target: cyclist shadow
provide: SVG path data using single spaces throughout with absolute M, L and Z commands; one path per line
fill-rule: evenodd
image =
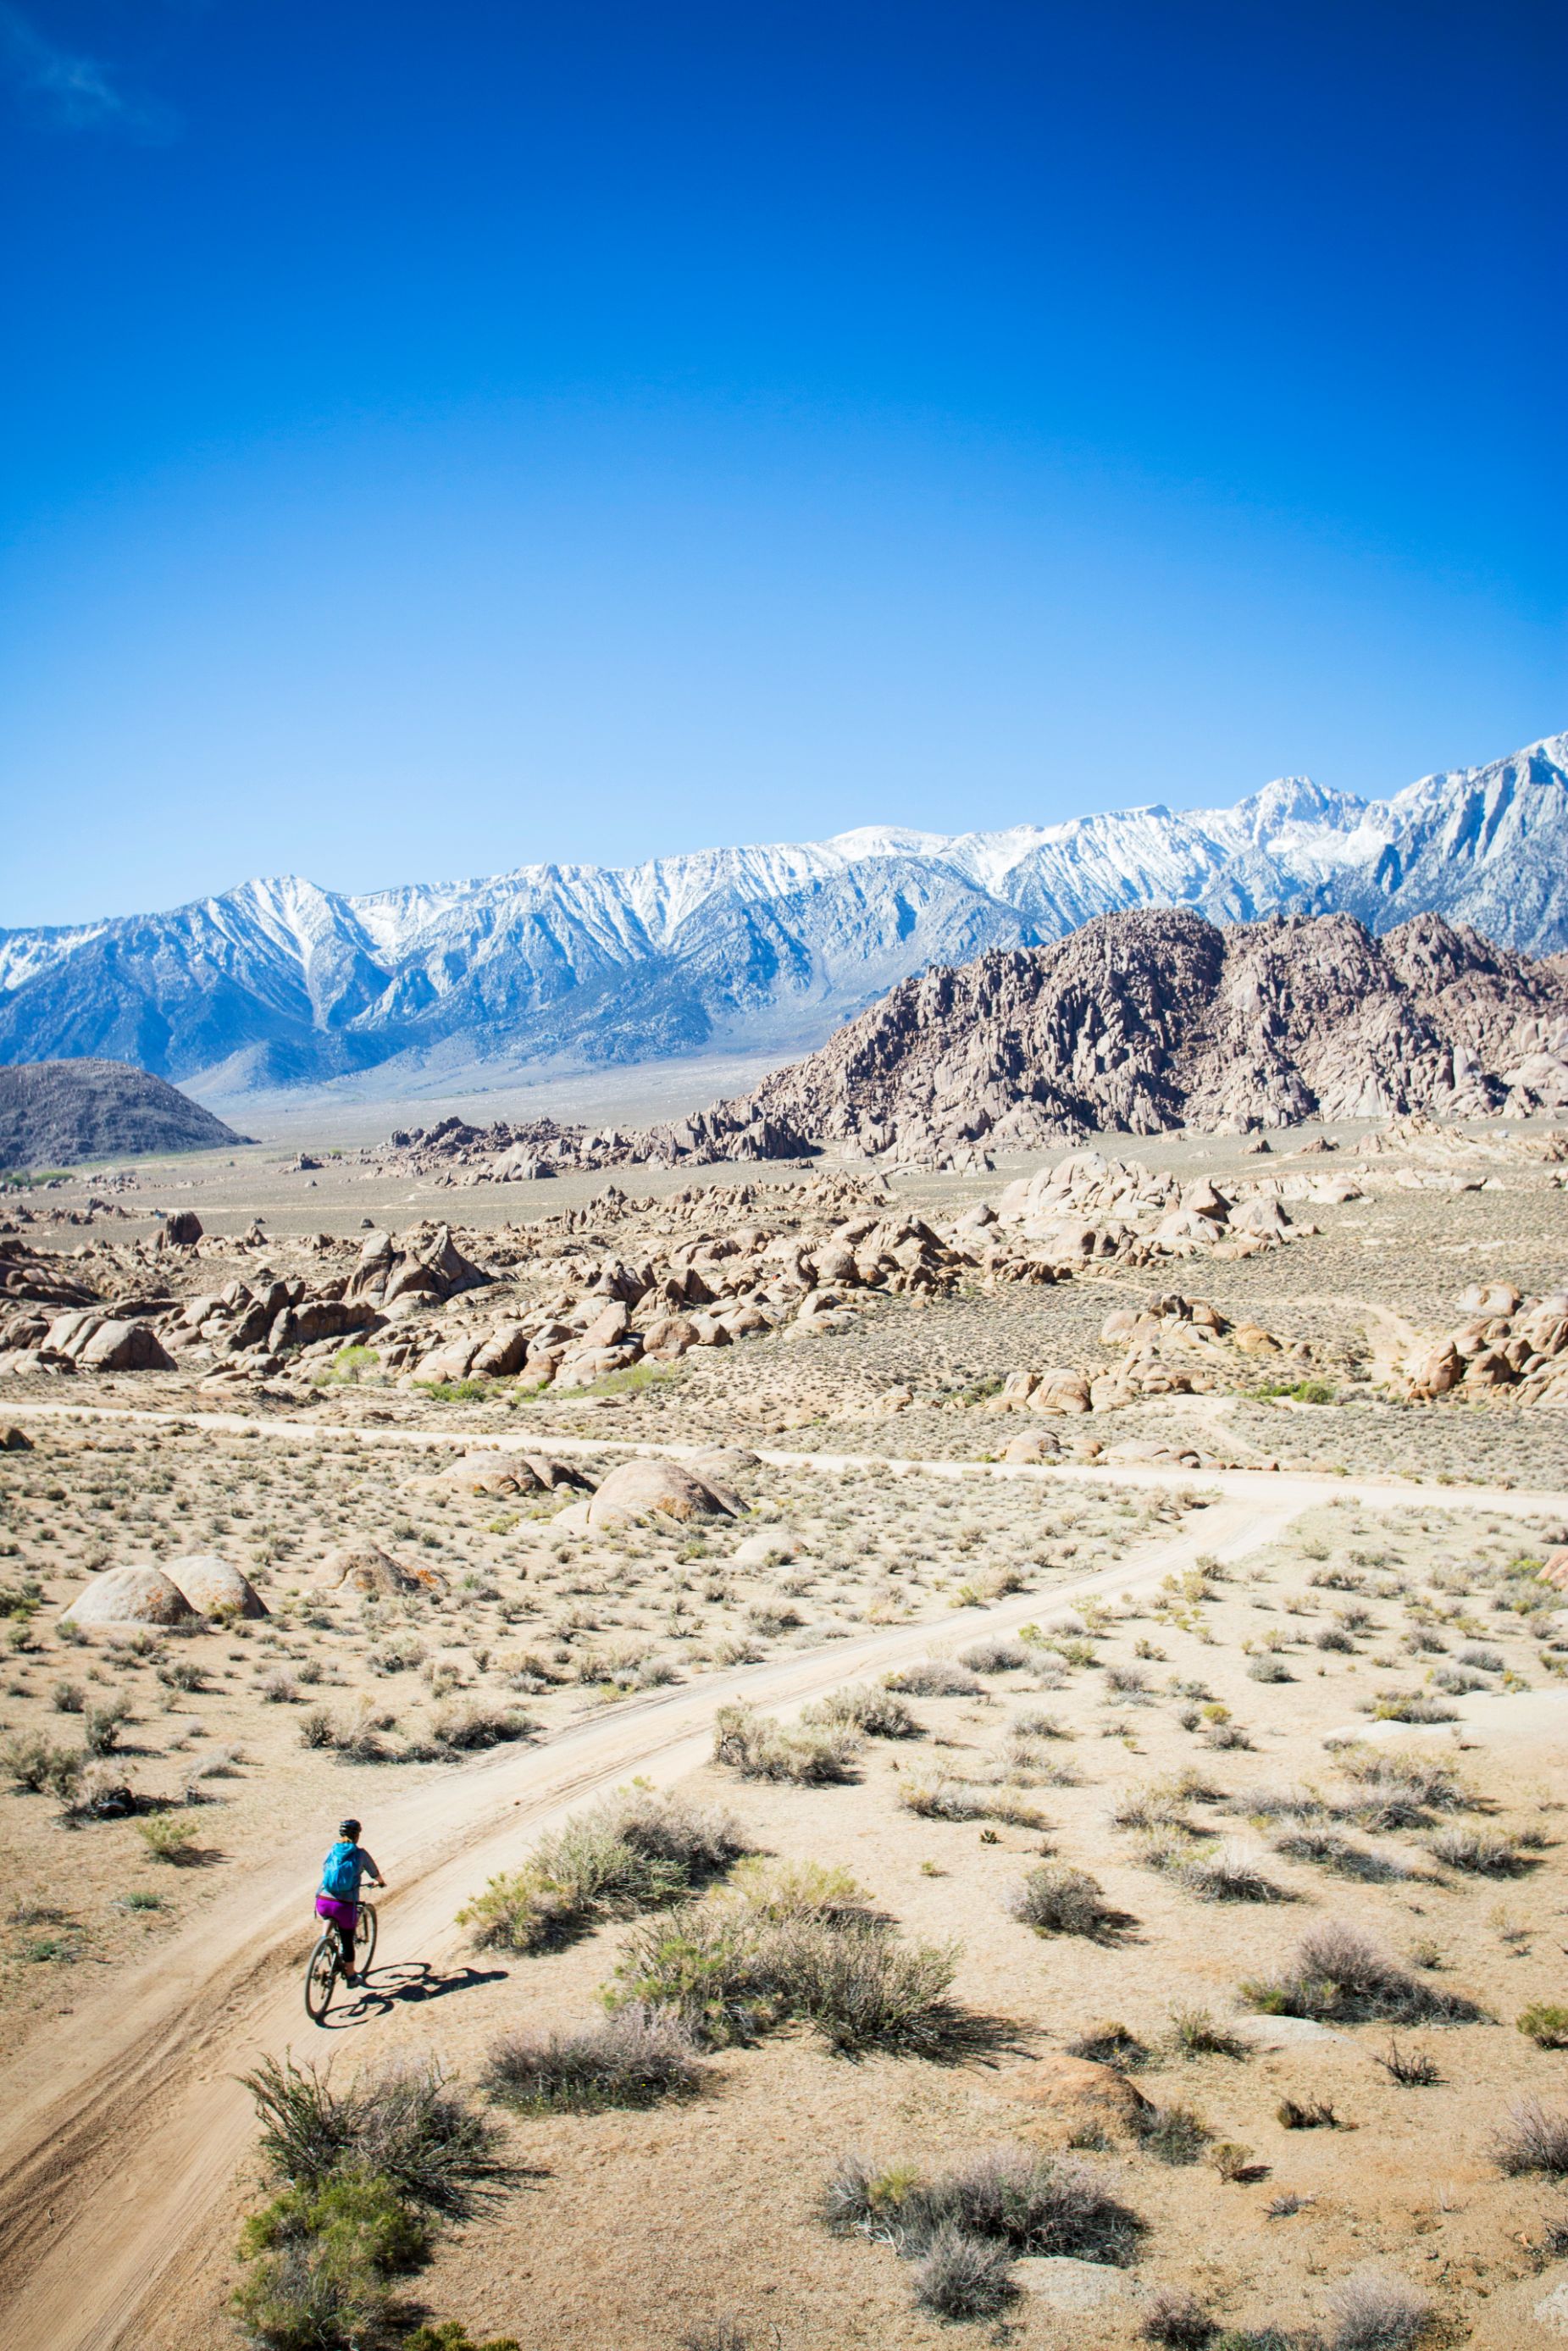
M 507 1979 L 506 1969 L 481 1970 L 470 1966 L 444 1972 L 423 1961 L 414 1960 L 372 1968 L 368 1977 L 340 2007 L 337 2003 L 323 2021 L 326 2029 L 350 2029 L 392 2012 L 395 2007 L 438 1999 Z

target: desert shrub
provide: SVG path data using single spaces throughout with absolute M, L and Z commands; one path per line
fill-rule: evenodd
M 328 1708 L 318 1707 L 310 1709 L 301 1718 L 298 1727 L 299 1744 L 308 1749 L 329 1749 L 337 1744 L 335 1727 Z
M 958 1665 L 972 1673 L 983 1675 L 1026 1669 L 1033 1663 L 1030 1649 L 1019 1640 L 994 1634 L 982 1637 L 959 1653 Z
M 989 2242 L 946 2223 L 936 2231 L 914 2266 L 913 2279 L 916 2305 L 949 2321 L 990 2316 L 1018 2293 L 1010 2276 L 1011 2255 L 1006 2246 Z
M 1103 1899 L 1103 1887 L 1091 1875 L 1064 1865 L 1042 1864 L 1030 1870 L 1008 1896 L 1006 1907 L 1012 1917 L 1041 1933 L 1061 1933 L 1094 1937 L 1103 1935 L 1114 1915 Z
M 1281 1658 L 1266 1653 L 1255 1657 L 1247 1667 L 1248 1677 L 1259 1682 L 1268 1684 L 1288 1683 L 1293 1681 L 1294 1677 Z
M 199 1825 L 185 1815 L 163 1812 L 137 1822 L 137 1828 L 151 1854 L 156 1858 L 178 1864 L 190 1858 L 199 1833 Z
M 805 1726 L 789 1729 L 742 1703 L 721 1707 L 716 1721 L 714 1761 L 735 1770 L 742 1778 L 816 1785 L 840 1782 L 853 1777 L 853 1759 L 860 1741 L 852 1732 Z
M 1458 1666 L 1446 1665 L 1434 1670 L 1430 1677 L 1433 1687 L 1449 1696 L 1462 1696 L 1490 1687 L 1485 1676 Z
M 1359 1818 L 1368 1810 L 1381 1810 L 1388 1816 L 1375 1823 L 1392 1828 L 1422 1825 L 1428 1813 L 1464 1810 L 1474 1804 L 1474 1793 L 1458 1779 L 1455 1765 L 1444 1758 L 1393 1754 L 1354 1746 L 1340 1751 L 1340 1768 L 1361 1790 L 1360 1798 L 1352 1802 Z
M 1458 1662 L 1460 1666 L 1478 1669 L 1489 1674 L 1495 1674 L 1505 1670 L 1506 1659 L 1494 1649 L 1471 1644 L 1458 1651 Z
M 50 1791 L 63 1797 L 69 1795 L 83 1767 L 83 1756 L 77 1750 L 55 1749 L 46 1738 L 36 1732 L 20 1732 L 10 1737 L 0 1749 L 0 1766 L 16 1785 L 32 1792 Z
M 868 1913 L 870 1898 L 849 1872 L 837 1864 L 793 1863 L 754 1855 L 737 1863 L 729 1879 L 730 1888 L 753 1916 L 777 1921 L 807 1918 L 839 1920 Z
M 1370 1709 L 1374 1719 L 1421 1724 L 1433 1724 L 1458 1719 L 1456 1709 L 1441 1698 L 1427 1692 L 1388 1693 L 1374 1701 Z
M 275 1704 L 292 1704 L 299 1702 L 299 1686 L 293 1674 L 285 1668 L 277 1667 L 265 1676 L 258 1686 L 259 1694 L 265 1702 Z
M 1424 2332 L 1433 2311 L 1431 2302 L 1398 2278 L 1368 2270 L 1348 2278 L 1330 2298 L 1334 2327 L 1330 2339 L 1330 2351 L 1406 2351 Z
M 1509 1837 L 1495 1832 L 1456 1824 L 1441 1830 L 1429 1840 L 1427 1848 L 1438 1862 L 1467 1874 L 1496 1877 L 1519 1876 L 1534 1865 Z
M 1281 2100 L 1277 2109 L 1277 2119 L 1282 2128 L 1291 2131 L 1322 2128 L 1338 2129 L 1341 2126 L 1340 2119 L 1331 2102 L 1321 2100 L 1301 2101 L 1289 2096 Z
M 51 1703 L 56 1710 L 64 1713 L 79 1715 L 83 1711 L 86 1702 L 86 1693 L 80 1684 L 66 1680 L 56 1683 L 51 1694 Z
M 473 2338 L 463 2322 L 453 2321 L 423 2323 L 403 2339 L 402 2351 L 521 2351 L 515 2336 L 489 2337 L 481 2342 Z
M 1140 2340 L 1165 2347 L 1165 2351 L 1205 2351 L 1218 2332 L 1217 2324 L 1194 2296 L 1167 2288 L 1157 2293 L 1146 2310 L 1140 2326 Z
M 1195 2008 L 1174 2011 L 1171 2020 L 1171 2043 L 1175 2053 L 1190 2061 L 1209 2054 L 1218 2054 L 1231 2058 L 1244 2058 L 1248 2053 L 1248 2044 L 1214 2019 L 1207 2009 Z
M 75 1779 L 66 1798 L 65 1817 L 77 1823 L 132 1817 L 138 1810 L 138 1800 L 119 1766 L 106 1760 L 88 1764 Z
M 1568 2047 L 1568 2008 L 1537 2001 L 1526 2008 L 1516 2020 L 1517 2029 L 1543 2049 L 1559 2049 Z
M 939 2229 L 954 2228 L 1020 2254 L 1071 2257 L 1117 2266 L 1133 2260 L 1145 2225 L 1087 2165 L 1073 2158 L 1009 2146 L 980 2152 L 928 2182 L 911 2166 L 877 2173 L 860 2158 L 847 2158 L 827 2184 L 823 2210 L 831 2227 L 858 2231 L 910 2256 L 923 2252 Z
M 1218 1852 L 1203 1852 L 1177 1865 L 1172 1873 L 1182 1889 L 1199 1900 L 1215 1902 L 1276 1903 L 1292 1899 L 1286 1890 L 1266 1876 L 1253 1856 L 1241 1847 L 1226 1845 Z
M 889 1677 L 887 1687 L 908 1695 L 930 1698 L 978 1695 L 985 1687 L 977 1674 L 949 1660 L 928 1656 Z
M 1568 2111 L 1548 2109 L 1536 2100 L 1529 2098 L 1515 2105 L 1491 2143 L 1494 2158 L 1504 2172 L 1514 2176 L 1539 2171 L 1559 2179 L 1568 2173 Z
M 1241 1996 L 1259 2011 L 1343 2022 L 1368 2022 L 1453 2023 L 1476 2020 L 1482 2011 L 1464 1996 L 1442 1992 L 1416 1980 L 1351 1924 L 1343 1921 L 1327 1921 L 1310 1929 L 1302 1938 L 1285 1972 L 1278 1978 L 1242 1983 Z
M 642 2107 L 695 2094 L 706 2075 L 691 2034 L 681 2022 L 663 2013 L 630 2003 L 612 2014 L 568 2032 L 510 2035 L 491 2048 L 486 2070 L 486 2085 L 497 2097 L 528 2113 L 556 2110 L 585 2112 L 612 2107 Z
M 1410 1867 L 1396 1857 L 1382 1855 L 1359 1845 L 1332 1828 L 1305 1825 L 1275 1838 L 1275 1851 L 1285 1856 L 1315 1864 L 1340 1875 L 1368 1883 L 1380 1883 L 1409 1877 Z
M 516 1708 L 499 1708 L 476 1699 L 465 1699 L 437 1708 L 431 1719 L 432 1735 L 439 1745 L 458 1751 L 473 1751 L 529 1736 L 537 1727 L 530 1717 Z
M 803 1725 L 848 1730 L 873 1737 L 902 1739 L 923 1736 L 923 1728 L 897 1693 L 875 1685 L 856 1685 L 838 1690 L 803 1708 L 800 1719 Z
M 1134 2125 L 1142 2147 L 1158 2160 L 1176 2168 L 1196 2164 L 1215 2134 L 1193 2109 L 1178 2103 L 1165 2106 L 1154 2106 L 1139 2111 Z
M 1070 1740 L 1076 1734 L 1063 1726 L 1057 1717 L 1036 1708 L 1025 1708 L 1015 1716 L 1010 1726 L 1010 1736 L 1017 1740 Z
M 708 2322 L 701 2322 L 685 2331 L 679 2338 L 679 2351 L 749 2351 L 754 2339 L 744 2325 L 730 2316 Z
M 674 1798 L 633 1789 L 566 1822 L 559 1831 L 542 1840 L 523 1869 L 492 1877 L 483 1892 L 458 1913 L 458 1923 L 471 1926 L 476 1945 L 526 1953 L 571 1938 L 597 1917 L 632 1913 L 677 1903 L 745 1852 L 744 1836 L 727 1816 L 706 1813 Z
M 400 2269 L 413 2268 L 426 2248 L 428 2237 L 386 2182 L 359 2172 L 311 2191 L 290 2189 L 246 2223 L 239 2252 L 247 2270 L 233 2294 L 233 2307 L 253 2341 L 280 2351 L 355 2351 L 358 2346 L 382 2338 L 389 2312 L 389 2280 Z
M 998 1787 L 984 1788 L 940 1771 L 929 1778 L 911 1778 L 902 1782 L 897 1795 L 900 1804 L 921 1817 L 961 1822 L 993 1818 L 1028 1828 L 1040 1828 L 1043 1823 L 1038 1809 Z
M 1123 2022 L 1109 2020 L 1092 2027 L 1066 2044 L 1067 2054 L 1090 2062 L 1104 2064 L 1124 2074 L 1140 2070 L 1150 2062 L 1151 2051 Z
M 687 1905 L 635 1933 L 624 1950 L 607 1997 L 613 2010 L 628 2003 L 674 2015 L 695 2040 L 709 2047 L 746 2039 L 790 2020 L 811 2024 L 835 2052 L 851 2053 L 874 2047 L 933 2053 L 951 2039 L 956 2016 L 947 1997 L 957 1959 L 952 1947 L 905 1943 L 887 1923 L 860 1910 L 828 1916 L 818 1910 L 779 1917 L 776 1905 L 748 1902 L 742 1892 Z
M 395 2068 L 361 2076 L 343 2094 L 332 2088 L 329 2070 L 267 2060 L 245 2080 L 258 2111 L 263 2164 L 281 2191 L 246 2223 L 240 2250 L 248 2270 L 235 2292 L 233 2305 L 256 2339 L 280 2351 L 349 2351 L 380 2339 L 388 2314 L 388 2281 L 427 2257 L 437 2216 L 464 2214 L 482 2185 L 503 2176 L 494 2153 L 496 2129 L 446 2086 L 436 2068 Z
M 1430 2086 L 1439 2084 L 1443 2078 L 1437 2062 L 1429 2051 L 1425 2048 L 1402 2044 L 1396 2038 L 1392 2038 L 1386 2053 L 1374 2053 L 1375 2062 L 1384 2068 L 1392 2081 L 1402 2086 Z

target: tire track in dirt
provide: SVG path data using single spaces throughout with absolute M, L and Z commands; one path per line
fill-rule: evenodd
M 0 2082 L 0 2340 L 15 2351 L 132 2351 L 153 2308 L 177 2285 L 183 2257 L 254 2141 L 252 2108 L 235 2075 L 314 2036 L 302 2013 L 302 1965 L 316 1928 L 308 1912 L 319 1839 L 305 1836 L 151 1961 L 31 2043 Z M 377 1846 L 393 1889 L 379 1905 L 382 1947 L 440 1964 L 460 1959 L 462 1937 L 452 1922 L 465 1896 L 571 1810 L 637 1773 L 667 1787 L 708 1758 L 716 1708 L 735 1696 L 786 1711 L 852 1677 L 886 1670 L 944 1642 L 1015 1627 L 1040 1610 L 1098 1592 L 1133 1590 L 1192 1564 L 1200 1551 L 1234 1560 L 1272 1540 L 1303 1506 L 1301 1492 L 1275 1479 L 1269 1510 L 1237 1501 L 1192 1512 L 1181 1530 L 1084 1577 L 928 1623 L 896 1627 L 627 1700 L 528 1750 L 503 1750 L 432 1780 L 380 1813 Z
M 315 1929 L 306 1890 L 315 1883 L 319 1839 L 305 1835 L 144 1965 L 31 2043 L 0 2080 L 0 2337 L 10 2351 L 130 2351 L 204 2243 L 203 2225 L 254 2141 L 250 2104 L 235 2075 L 306 2039 L 299 1977 Z M 1187 1513 L 1180 1532 L 1138 1547 L 1112 1566 L 988 1606 L 887 1630 L 627 1699 L 527 1750 L 503 1750 L 440 1775 L 385 1807 L 376 1840 L 394 1888 L 380 1906 L 383 1946 L 438 1962 L 461 1956 L 454 1916 L 469 1892 L 570 1811 L 635 1773 L 667 1787 L 706 1760 L 716 1708 L 733 1697 L 786 1710 L 856 1677 L 886 1670 L 944 1641 L 1015 1628 L 1041 1609 L 1099 1592 L 1137 1589 L 1193 1563 L 1201 1551 L 1232 1562 L 1274 1541 L 1303 1510 L 1333 1498 L 1354 1498 L 1373 1509 L 1568 1512 L 1568 1496 L 1500 1489 L 1430 1487 L 1275 1472 L 1181 1473 L 1171 1465 L 1034 1467 L 757 1450 L 770 1464 L 832 1471 L 867 1466 L 893 1474 L 1196 1489 L 1221 1499 Z M 314 1421 L 27 1404 L 29 1416 L 354 1439 L 536 1450 L 692 1455 L 698 1447 L 549 1436 L 329 1427 Z

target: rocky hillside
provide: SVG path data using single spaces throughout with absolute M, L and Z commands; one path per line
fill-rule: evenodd
M 1285 1124 L 1308 1117 L 1364 1118 L 1420 1111 L 1460 1117 L 1568 1106 L 1568 956 L 1531 960 L 1427 914 L 1377 937 L 1351 916 L 1285 917 L 1221 928 L 1190 911 L 1106 914 L 1054 946 L 996 954 L 908 980 L 810 1057 L 771 1076 L 749 1097 L 716 1107 L 702 1123 L 716 1140 L 768 1129 L 839 1146 L 937 1158 L 980 1142 L 1009 1149 L 1100 1129 L 1148 1134 L 1182 1124 Z
M 120 1061 L 86 1059 L 28 1063 L 0 1068 L 0 1169 L 32 1169 L 72 1165 L 86 1161 L 215 1148 L 246 1140 L 158 1076 Z
M 1143 905 L 1186 905 L 1224 923 L 1289 912 L 1353 914 L 1377 933 L 1431 910 L 1531 954 L 1568 947 L 1568 738 L 1560 735 L 1483 767 L 1428 777 L 1387 799 L 1364 801 L 1288 778 L 1228 809 L 1176 812 L 1158 803 L 1158 766 L 1148 775 L 1152 805 L 1057 824 L 952 836 L 874 827 L 808 845 L 726 848 L 628 868 L 527 865 L 496 877 L 344 897 L 297 878 L 262 880 L 170 912 L 57 929 L 0 931 L 0 1058 L 131 1056 L 216 1096 L 379 1069 L 388 1092 L 435 1058 L 450 1071 L 465 1059 L 623 1063 L 715 1049 L 797 1053 L 915 971 L 1059 938 L 1100 915 Z

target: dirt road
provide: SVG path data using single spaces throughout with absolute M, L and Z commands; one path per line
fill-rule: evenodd
M 250 2101 L 233 2077 L 266 2054 L 320 2046 L 302 2012 L 300 1984 L 319 1843 L 312 1830 L 140 1968 L 37 2036 L 0 2078 L 0 2338 L 10 2351 L 131 2351 L 204 2250 L 204 2224 L 252 2142 Z M 568 1812 L 637 1773 L 662 1786 L 676 1782 L 707 1757 L 716 1707 L 737 1695 L 777 1710 L 926 1652 L 935 1627 L 915 1624 L 630 1698 L 529 1750 L 501 1750 L 441 1775 L 379 1810 L 376 1846 L 393 1889 L 381 1906 L 383 1949 L 460 1967 L 463 1939 L 452 1921 L 464 1898 Z M 1270 1541 L 1309 1504 L 1352 1493 L 1374 1506 L 1562 1511 L 1568 1497 L 1484 1489 L 1427 1489 L 1256 1473 L 1225 1473 L 1201 1480 L 1225 1499 L 1187 1514 L 1176 1534 L 1140 1547 L 1109 1568 L 1052 1586 L 1049 1603 L 1145 1586 L 1192 1563 L 1201 1551 L 1232 1561 Z M 1040 1592 L 942 1619 L 943 1642 L 1015 1627 L 1040 1612 Z M 910 1474 L 1061 1477 L 1073 1473 L 978 1465 L 906 1463 Z M 1096 1473 L 1128 1485 L 1171 1484 L 1171 1474 L 1129 1467 Z M 256 1426 L 236 1416 L 182 1415 L 187 1424 Z M 833 1458 L 768 1453 L 767 1459 L 839 1466 Z M 428 1442 L 431 1433 L 373 1431 L 363 1436 Z M 31 1408 L 76 1418 L 82 1406 Z M 360 2044 L 373 2054 L 373 2027 Z

